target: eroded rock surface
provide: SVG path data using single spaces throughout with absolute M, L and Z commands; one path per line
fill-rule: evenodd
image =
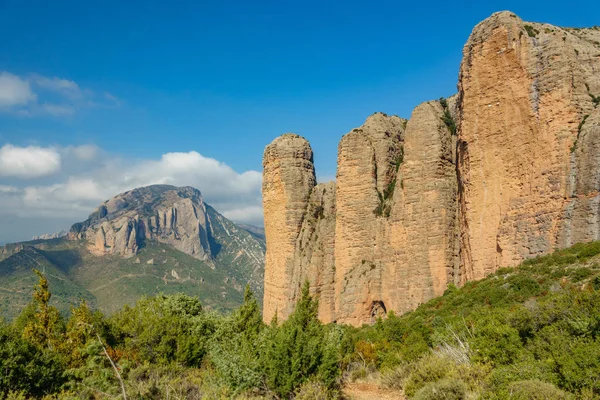
M 263 205 L 265 216 L 265 232 L 268 249 L 265 256 L 265 283 L 263 317 L 266 321 L 270 321 L 276 313 L 278 317 L 287 318 L 289 307 L 289 293 L 292 289 L 294 255 L 297 237 L 300 233 L 312 190 L 316 183 L 312 150 L 308 142 L 300 136 L 292 134 L 286 134 L 274 140 L 265 150 L 263 161 Z
M 339 142 L 337 180 L 326 189 L 335 196 L 325 197 L 325 186 L 314 187 L 314 169 L 309 144 L 294 138 L 293 151 L 275 151 L 274 143 L 293 141 L 287 134 L 266 148 L 264 177 L 265 213 L 268 258 L 266 268 L 265 293 L 278 293 L 265 298 L 266 321 L 273 315 L 273 309 L 286 310 L 280 316 L 284 318 L 292 311 L 302 280 L 309 279 L 312 292 L 319 296 L 320 319 L 358 325 L 371 322 L 388 311 L 405 312 L 444 292 L 449 283 L 462 284 L 469 280 L 479 279 L 501 267 L 516 265 L 522 261 L 581 241 L 600 240 L 600 29 L 572 29 L 525 22 L 511 12 L 500 12 L 477 25 L 464 47 L 457 95 L 444 100 L 424 103 L 415 109 L 409 121 L 377 113 L 368 118 L 364 125 L 346 134 Z M 293 173 L 279 173 L 281 162 L 273 162 L 276 152 Z
M 570 245 L 572 235 L 566 232 L 572 224 L 564 222 L 570 208 L 582 208 L 571 199 L 580 195 L 570 182 L 576 179 L 571 149 L 577 139 L 579 123 L 594 107 L 591 94 L 598 90 L 600 58 L 592 55 L 600 53 L 600 48 L 592 42 L 600 33 L 593 30 L 566 30 L 545 24 L 525 23 L 511 12 L 498 13 L 476 26 L 465 47 L 459 82 L 460 118 L 459 174 L 461 178 L 461 258 L 465 280 L 481 278 L 500 267 L 515 265 L 527 258 L 547 253 L 557 248 Z

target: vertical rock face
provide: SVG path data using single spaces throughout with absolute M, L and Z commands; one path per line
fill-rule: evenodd
M 332 322 L 335 317 L 334 303 L 335 297 L 335 264 L 334 251 L 335 241 L 336 191 L 335 182 L 317 184 L 312 190 L 300 233 L 296 242 L 293 260 L 292 282 L 286 312 L 290 313 L 299 297 L 302 285 L 307 279 L 310 283 L 311 293 L 319 299 L 319 316 L 323 322 Z
M 500 267 L 514 265 L 529 257 L 547 253 L 569 241 L 565 236 L 564 210 L 575 191 L 569 188 L 572 171 L 570 150 L 577 137 L 578 126 L 586 111 L 592 108 L 591 96 L 586 92 L 598 83 L 591 73 L 599 64 L 588 58 L 594 43 L 565 30 L 544 24 L 526 24 L 510 12 L 497 13 L 476 27 L 465 47 L 459 82 L 460 98 L 460 124 L 459 169 L 461 180 L 461 253 L 465 279 L 478 279 Z
M 265 283 L 263 317 L 269 322 L 275 314 L 286 319 L 289 311 L 289 293 L 292 289 L 293 265 L 296 242 L 300 233 L 312 190 L 316 183 L 312 150 L 308 142 L 302 137 L 292 134 L 285 134 L 272 142 L 265 150 L 263 161 L 263 204 L 265 216 L 265 232 L 267 244 L 267 250 L 265 258 Z
M 320 319 L 358 325 L 369 322 L 388 311 L 405 312 L 444 292 L 449 283 L 462 284 L 469 280 L 479 279 L 499 268 L 579 242 L 600 239 L 600 29 L 563 29 L 546 24 L 526 23 L 510 12 L 496 13 L 475 27 L 464 48 L 457 97 L 420 104 L 408 121 L 378 113 L 368 118 L 364 125 L 343 136 L 338 147 L 337 183 L 314 188 L 314 172 L 309 144 L 301 139 L 291 152 L 274 151 L 275 143 L 293 140 L 285 135 L 270 145 L 265 153 L 264 187 L 268 253 L 267 272 L 272 300 L 264 296 L 267 321 L 275 308 L 286 311 L 280 315 L 285 318 L 293 308 L 302 280 L 309 279 L 312 292 L 320 297 Z M 284 159 L 294 173 L 281 174 L 276 160 Z
M 444 110 L 440 102 L 435 101 L 422 104 L 415 109 L 407 125 L 404 144 L 404 159 L 399 171 L 394 193 L 394 203 L 391 211 L 389 229 L 389 265 L 383 281 L 386 304 L 393 305 L 394 310 L 402 312 L 410 310 L 435 296 L 443 294 L 449 282 L 453 282 L 458 273 L 455 267 L 456 261 L 456 222 L 457 186 L 455 164 L 455 139 L 448 128 L 442 121 Z
M 572 189 L 569 200 L 564 209 L 564 223 L 558 245 L 560 247 L 570 246 L 575 243 L 600 240 L 600 110 L 593 110 L 585 120 L 581 127 L 571 155 L 573 171 L 570 185 Z
M 343 137 L 338 147 L 338 166 L 336 188 L 335 264 L 336 268 L 335 283 L 335 304 L 336 320 L 358 324 L 362 321 L 370 319 L 372 311 L 379 306 L 382 300 L 381 284 L 382 278 L 381 274 L 383 266 L 381 260 L 382 250 L 378 243 L 381 239 L 382 227 L 382 219 L 387 219 L 398 164 L 403 151 L 402 146 L 404 130 L 404 121 L 398 117 L 378 113 L 369 117 L 363 126 L 350 132 Z

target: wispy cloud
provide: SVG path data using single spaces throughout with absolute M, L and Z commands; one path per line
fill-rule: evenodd
M 123 102 L 115 96 L 105 91 L 99 93 L 87 88 L 83 88 L 74 81 L 57 77 L 47 77 L 37 74 L 33 74 L 26 76 L 19 76 L 6 71 L 0 73 L 0 112 L 23 117 L 47 116 L 60 117 L 72 116 L 82 109 L 98 107 L 117 107 Z

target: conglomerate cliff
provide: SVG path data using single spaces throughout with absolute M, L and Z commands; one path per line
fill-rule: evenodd
M 468 280 L 479 279 L 497 269 L 580 242 L 600 239 L 600 32 L 600 28 L 574 29 L 524 22 L 511 12 L 500 12 L 476 26 L 464 47 L 457 96 L 418 105 L 409 121 L 377 112 L 341 139 L 338 149 L 338 167 L 336 183 L 316 184 L 312 150 L 308 142 L 298 135 L 285 134 L 265 149 L 263 193 L 267 247 L 265 271 L 264 319 L 269 322 L 275 314 L 284 320 L 294 308 L 302 282 L 308 279 L 319 300 L 319 317 L 325 322 L 364 324 L 389 311 L 404 312 L 444 292 L 449 283 L 462 284 Z

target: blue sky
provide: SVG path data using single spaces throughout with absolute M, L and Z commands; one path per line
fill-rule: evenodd
M 6 79 L 26 81 L 31 91 L 12 112 L 0 112 L 0 146 L 51 148 L 79 172 L 110 161 L 125 167 L 151 161 L 160 162 L 165 154 L 197 152 L 204 159 L 218 160 L 240 175 L 248 171 L 260 171 L 263 147 L 283 132 L 295 132 L 311 140 L 319 177 L 335 177 L 337 144 L 342 135 L 360 124 L 376 110 L 409 118 L 412 109 L 420 102 L 454 94 L 463 45 L 474 25 L 496 11 L 511 10 L 525 20 L 568 26 L 600 25 L 600 1 L 543 2 L 503 1 L 431 1 L 427 2 L 305 1 L 105 1 L 101 2 L 0 0 L 0 35 L 3 39 L 0 55 L 0 71 Z M 60 169 L 51 181 L 45 176 L 0 176 L 0 185 L 14 188 L 66 183 L 75 173 Z M 78 159 L 73 149 L 96 148 L 93 159 Z M 245 220 L 257 222 L 256 215 Z

